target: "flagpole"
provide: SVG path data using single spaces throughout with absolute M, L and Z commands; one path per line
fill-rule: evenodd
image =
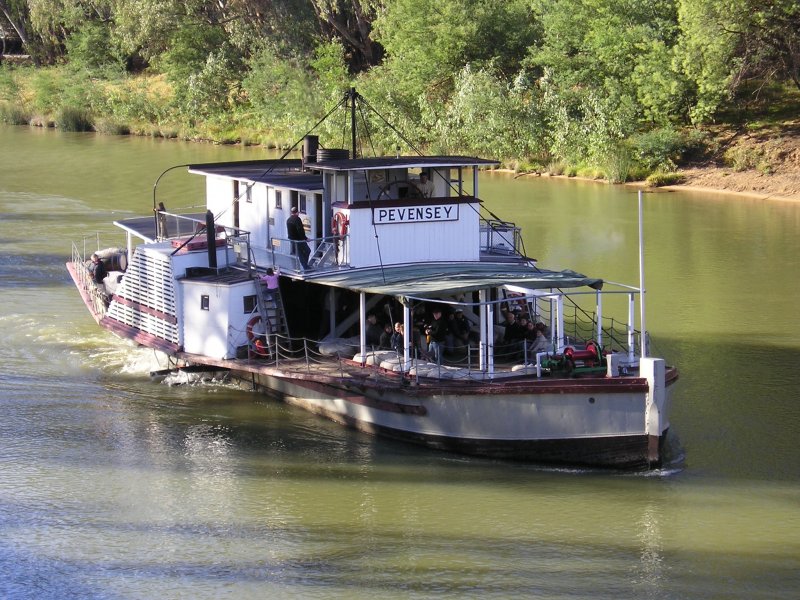
M 643 214 L 643 193 L 641 189 L 638 192 L 638 217 L 639 239 L 639 276 L 640 298 L 640 336 L 641 334 L 640 347 L 641 357 L 646 358 L 648 354 L 646 344 L 645 293 L 644 243 Z

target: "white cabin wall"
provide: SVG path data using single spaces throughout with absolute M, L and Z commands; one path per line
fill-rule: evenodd
M 184 306 L 182 326 L 184 350 L 190 353 L 199 354 L 215 358 L 227 358 L 227 345 L 226 341 L 228 326 L 227 311 L 229 294 L 226 287 L 212 285 L 206 282 L 187 280 L 182 282 Z M 209 310 L 202 310 L 201 305 L 203 295 L 209 295 Z
M 236 358 L 236 348 L 247 344 L 246 326 L 252 315 L 244 313 L 244 297 L 256 294 L 253 283 L 249 282 L 233 285 L 216 284 L 198 280 L 183 280 L 181 285 L 184 309 L 182 323 L 184 351 L 191 353 L 195 353 L 219 359 Z M 209 310 L 202 310 L 202 295 L 209 295 Z
M 476 261 L 480 259 L 480 249 L 478 204 L 451 205 L 459 208 L 459 221 L 447 221 L 388 224 L 376 225 L 373 229 L 371 209 L 350 209 L 350 250 L 349 257 L 351 267 L 361 267 L 423 261 Z M 378 243 L 375 237 L 377 229 Z M 380 245 L 380 256 L 377 250 Z
M 239 227 L 244 230 L 250 232 L 250 241 L 252 248 L 266 249 L 267 243 L 266 223 L 267 219 L 268 187 L 263 184 L 253 184 L 249 196 L 243 194 L 240 200 L 239 211 Z M 244 181 L 240 185 L 240 189 L 243 189 Z
M 206 176 L 206 197 L 207 209 L 212 211 L 214 215 L 216 224 L 232 227 L 234 214 L 232 209 L 233 201 L 233 180 L 220 177 Z

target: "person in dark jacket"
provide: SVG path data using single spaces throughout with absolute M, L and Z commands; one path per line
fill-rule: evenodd
M 432 312 L 433 318 L 432 322 L 426 329 L 426 335 L 430 336 L 428 351 L 437 364 L 441 364 L 443 351 L 449 330 L 448 322 L 442 318 L 442 312 L 440 308 L 434 308 Z
M 291 207 L 291 214 L 286 223 L 288 239 L 292 241 L 292 250 L 294 254 L 297 254 L 303 271 L 308 268 L 308 259 L 310 255 L 310 250 L 302 221 L 299 216 L 297 207 Z
M 97 284 L 103 284 L 104 280 L 107 275 L 107 270 L 103 262 L 96 253 L 91 255 L 91 263 L 89 266 L 89 270 L 92 276 L 92 280 Z

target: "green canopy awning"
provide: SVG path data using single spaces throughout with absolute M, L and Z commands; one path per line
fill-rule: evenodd
M 603 283 L 602 279 L 590 278 L 573 271 L 551 271 L 524 264 L 476 262 L 472 263 L 431 263 L 408 265 L 398 265 L 322 272 L 318 274 L 307 273 L 307 280 L 324 285 L 373 294 L 427 298 L 447 296 L 507 285 L 516 286 L 531 290 L 589 287 L 595 289 L 601 289 Z

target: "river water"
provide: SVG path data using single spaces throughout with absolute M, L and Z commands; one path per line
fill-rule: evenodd
M 156 359 L 99 329 L 89 317 L 64 268 L 73 241 L 93 232 L 113 233 L 112 220 L 150 211 L 153 183 L 163 169 L 181 163 L 258 158 L 260 150 L 127 137 L 111 137 L 0 127 L 0 362 L 0 597 L 7 598 L 613 598 L 797 598 L 800 587 L 800 389 L 800 321 L 794 311 L 800 291 L 800 205 L 688 192 L 651 193 L 645 196 L 647 320 L 655 351 L 682 369 L 675 394 L 670 444 L 674 461 L 659 472 L 636 474 L 549 469 L 440 454 L 352 432 L 295 409 L 219 383 L 172 387 L 148 378 Z M 548 267 L 568 267 L 613 281 L 638 282 L 636 195 L 630 188 L 494 174 L 481 177 L 482 195 L 493 212 L 524 227 L 526 251 Z M 170 209 L 203 204 L 202 180 L 176 171 L 165 176 L 158 196 Z

